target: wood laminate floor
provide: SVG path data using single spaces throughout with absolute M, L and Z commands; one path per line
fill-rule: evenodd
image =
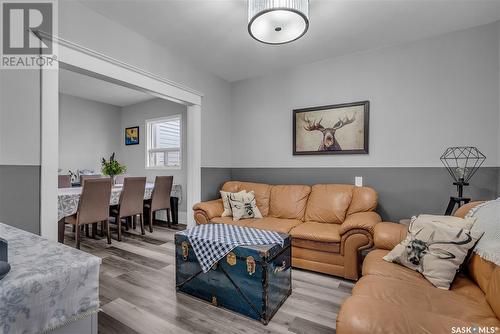
M 341 302 L 350 295 L 353 284 L 345 280 L 301 270 L 293 269 L 293 292 L 267 326 L 255 321 L 198 300 L 183 294 L 176 294 L 175 286 L 174 232 L 186 227 L 182 224 L 171 229 L 163 226 L 156 226 L 153 234 L 146 232 L 146 236 L 141 236 L 139 230 L 124 232 L 122 242 L 113 241 L 111 245 L 106 244 L 106 238 L 93 239 L 82 237 L 82 250 L 102 258 L 100 281 L 100 297 L 102 310 L 99 314 L 99 334 L 115 334 L 216 333 L 293 333 L 298 334 L 335 333 L 335 321 Z M 74 245 L 73 233 L 67 228 L 65 244 Z

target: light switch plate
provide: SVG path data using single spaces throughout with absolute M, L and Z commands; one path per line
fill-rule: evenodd
M 360 187 L 364 186 L 363 185 L 363 177 L 361 176 L 356 176 L 355 179 L 355 186 Z

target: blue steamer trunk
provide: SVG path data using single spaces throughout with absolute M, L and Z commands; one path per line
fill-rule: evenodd
M 227 256 L 223 258 L 207 273 L 203 273 L 193 249 L 189 242 L 188 237 L 180 233 L 175 234 L 176 256 L 176 290 L 209 302 L 216 306 L 222 307 L 260 321 L 266 325 L 291 293 L 291 254 L 290 239 L 288 235 L 283 235 L 285 245 L 242 246 L 235 248 Z

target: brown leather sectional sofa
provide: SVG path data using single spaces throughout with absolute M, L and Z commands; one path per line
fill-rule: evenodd
M 199 224 L 214 223 L 223 223 L 269 230 L 290 234 L 292 238 L 292 266 L 355 280 L 359 277 L 360 258 L 359 251 L 373 246 L 373 228 L 382 219 L 374 210 L 377 205 L 377 194 L 372 188 L 338 184 L 319 184 L 311 187 L 306 185 L 274 185 L 234 181 L 224 183 L 222 190 L 232 192 L 244 190 L 255 192 L 256 203 L 264 218 L 233 221 L 231 217 L 221 217 L 223 206 L 221 199 L 196 204 L 193 208 L 195 221 Z
M 466 272 L 457 275 L 449 291 L 436 288 L 418 273 L 402 266 L 384 261 L 382 257 L 406 237 L 407 226 L 391 223 L 376 224 L 374 236 L 376 249 L 369 253 L 363 262 L 363 277 L 358 281 L 353 290 L 353 295 L 346 300 L 341 307 L 337 320 L 337 334 L 419 333 L 500 333 L 500 267 L 475 255 L 468 262 Z M 475 202 L 460 208 L 454 215 L 463 217 L 471 207 L 479 203 Z

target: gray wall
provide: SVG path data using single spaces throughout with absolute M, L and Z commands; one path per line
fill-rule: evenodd
M 40 234 L 40 166 L 14 165 L 2 165 L 0 168 L 0 222 L 5 223 L 30 232 Z
M 451 33 L 413 42 L 321 61 L 315 63 L 279 70 L 260 77 L 243 80 L 232 84 L 231 105 L 232 140 L 231 167 L 384 167 L 441 167 L 439 157 L 446 147 L 464 145 L 477 146 L 487 157 L 486 166 L 499 166 L 499 36 L 498 21 L 491 24 Z M 370 99 L 370 155 L 348 155 L 292 156 L 292 109 L 352 102 Z
M 500 181 L 500 144 L 498 140 L 500 131 L 499 84 L 499 22 L 413 42 L 279 70 L 260 77 L 243 80 L 231 85 L 231 168 L 204 168 L 202 172 L 202 199 L 217 198 L 220 184 L 229 179 L 279 184 L 354 183 L 354 176 L 364 176 L 364 185 L 373 187 L 379 194 L 379 211 L 384 219 L 396 221 L 420 213 L 443 213 L 451 195 L 457 195 L 452 180 L 439 161 L 440 154 L 449 146 L 468 145 L 477 146 L 487 157 L 485 166 L 472 179 L 471 186 L 466 188 L 465 195 L 475 199 L 492 199 L 499 195 Z M 292 109 L 297 108 L 357 101 L 370 99 L 370 155 L 292 156 Z
M 39 70 L 0 70 L 0 222 L 5 223 L 35 233 L 40 233 L 40 115 Z
M 223 183 L 228 180 L 233 180 L 268 183 L 273 184 L 307 184 L 330 183 L 353 184 L 355 176 L 363 176 L 363 185 L 374 188 L 379 196 L 379 205 L 377 210 L 385 220 L 394 221 L 422 213 L 444 214 L 450 196 L 456 196 L 456 189 L 452 184 L 452 179 L 444 168 L 434 167 L 423 168 L 419 167 L 400 168 L 396 167 L 388 168 L 231 168 L 203 168 L 202 175 L 202 190 L 203 200 L 219 198 L 218 191 Z M 465 188 L 464 195 L 476 200 L 485 199 L 492 199 L 497 196 L 500 173 L 500 168 L 490 167 L 480 169 L 473 178 L 470 186 Z
M 219 191 L 224 183 L 231 180 L 232 174 L 232 168 L 211 168 L 203 167 L 201 170 L 201 200 L 204 201 L 220 198 Z
M 497 191 L 496 196 L 499 197 L 500 197 L 500 168 L 498 168 L 497 179 Z
M 139 126 L 139 132 L 140 140 L 138 145 L 131 145 L 127 146 L 124 144 L 123 135 L 120 136 L 121 148 L 119 155 L 120 159 L 127 167 L 127 174 L 131 176 L 146 176 L 152 183 L 156 175 L 174 175 L 174 183 L 182 185 L 184 199 L 179 206 L 179 211 L 186 212 L 187 208 L 186 200 L 187 180 L 186 168 L 187 160 L 187 131 L 186 106 L 161 99 L 154 99 L 149 101 L 143 102 L 122 108 L 121 113 L 121 134 L 123 134 L 126 127 Z M 182 169 L 146 169 L 145 165 L 146 161 L 146 129 L 145 124 L 147 120 L 169 116 L 182 114 L 182 138 L 181 142 L 182 146 Z
M 99 173 L 101 168 L 100 159 L 104 157 L 108 158 L 114 151 L 119 155 L 121 134 L 120 127 L 120 108 L 116 106 L 89 100 L 64 94 L 59 94 L 59 166 L 63 174 L 67 174 L 69 169 L 76 173 L 76 169 L 91 169 Z
M 202 146 L 202 165 L 220 167 L 230 165 L 230 92 L 230 83 L 213 74 L 198 68 L 192 64 L 184 57 L 176 55 L 174 50 L 169 50 L 132 30 L 103 16 L 88 8 L 78 1 L 59 1 L 58 11 L 59 17 L 59 37 L 84 46 L 162 77 L 183 84 L 204 93 L 202 105 L 202 122 L 203 126 L 201 130 Z

